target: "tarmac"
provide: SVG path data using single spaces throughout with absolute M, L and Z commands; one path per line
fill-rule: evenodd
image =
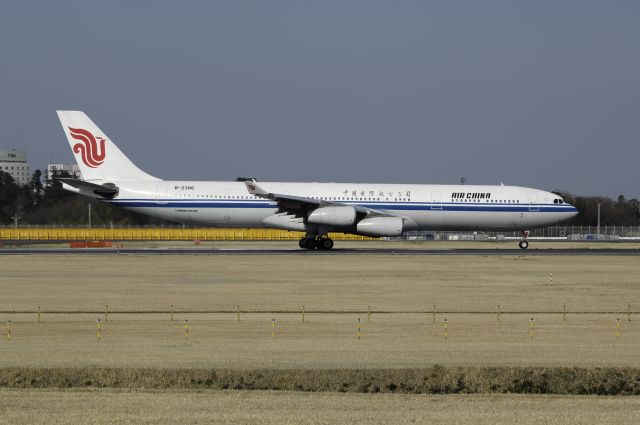
M 218 248 L 45 248 L 30 247 L 26 248 L 0 248 L 0 255 L 26 255 L 43 254 L 66 255 L 105 255 L 109 254 L 164 255 L 301 255 L 394 255 L 417 256 L 465 255 L 478 256 L 628 256 L 640 256 L 640 249 L 593 249 L 589 248 L 577 249 L 555 249 L 551 248 L 522 250 L 518 248 L 510 249 L 476 249 L 472 248 L 458 249 L 405 249 L 363 248 L 353 249 L 335 248 L 331 250 L 309 250 L 296 248 L 262 249 Z

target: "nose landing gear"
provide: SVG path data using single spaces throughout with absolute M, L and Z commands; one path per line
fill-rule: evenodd
M 527 240 L 528 237 L 530 232 L 527 230 L 523 230 L 522 233 L 522 238 L 519 243 L 519 247 L 524 250 L 528 248 L 529 244 L 529 243 Z
M 307 249 L 311 250 L 315 249 L 324 250 L 329 250 L 333 248 L 334 244 L 333 240 L 326 235 L 322 235 L 320 236 L 314 236 L 302 238 L 299 241 L 299 247 L 303 249 Z

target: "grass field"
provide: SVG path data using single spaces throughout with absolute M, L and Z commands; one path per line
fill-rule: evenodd
M 622 322 L 620 337 L 616 337 L 615 315 L 570 315 L 565 323 L 559 315 L 535 314 L 534 338 L 530 338 L 529 315 L 503 315 L 499 323 L 493 315 L 448 314 L 448 339 L 444 339 L 443 323 L 438 316 L 435 325 L 430 315 L 410 315 L 396 314 L 374 315 L 371 323 L 362 322 L 361 339 L 356 338 L 356 314 L 307 314 L 303 325 L 299 314 L 245 314 L 238 323 L 233 315 L 179 314 L 176 321 L 170 323 L 168 315 L 116 315 L 101 327 L 101 340 L 97 340 L 95 315 L 48 316 L 45 323 L 34 322 L 34 316 L 14 315 L 11 343 L 3 339 L 0 346 L 1 366 L 57 367 L 69 366 L 205 368 L 210 367 L 233 368 L 375 368 L 418 367 L 433 364 L 495 366 L 613 366 L 640 367 L 640 321 Z M 184 337 L 184 316 L 189 318 L 189 340 Z M 276 336 L 272 337 L 271 316 L 277 316 Z
M 586 381 L 610 372 L 595 367 L 620 367 L 620 371 L 591 384 L 614 388 L 625 382 L 633 388 L 640 365 L 640 263 L 636 257 L 558 256 L 297 256 L 17 255 L 0 257 L 0 323 L 12 320 L 11 341 L 7 340 L 5 327 L 0 342 L 0 419 L 0 424 L 65 423 L 101 424 L 106 423 L 406 423 L 410 422 L 494 424 L 509 423 L 635 423 L 639 419 L 640 397 L 604 397 L 511 395 L 461 395 L 363 394 L 322 392 L 195 390 L 163 389 L 162 373 L 197 375 L 224 368 L 236 373 L 243 389 L 254 384 L 244 381 L 244 370 L 275 383 L 257 388 L 298 388 L 296 382 L 278 381 L 277 376 L 304 374 L 307 383 L 329 392 L 344 380 L 348 391 L 357 390 L 363 369 L 394 378 L 381 378 L 384 383 L 406 373 L 398 368 L 423 368 L 437 364 L 448 368 L 463 367 L 462 378 L 451 375 L 452 386 L 474 384 L 474 373 L 484 375 L 484 388 L 499 374 L 507 385 L 527 385 L 527 367 L 544 366 L 553 369 L 536 373 L 541 382 L 540 392 L 557 378 L 553 368 L 580 366 Z M 82 389 L 103 368 L 112 366 L 119 386 L 128 387 L 127 377 L 150 367 L 151 386 L 133 380 L 129 389 Z M 98 341 L 96 318 L 104 319 L 105 304 L 112 311 Z M 61 367 L 60 379 L 47 383 L 38 380 L 55 373 Z M 356 319 L 361 318 L 361 339 L 356 338 Z M 222 243 L 214 247 L 232 248 L 245 245 Z M 189 339 L 184 334 L 184 319 L 189 319 Z M 169 305 L 175 305 L 175 321 L 170 320 Z M 444 339 L 444 317 L 448 319 L 448 339 Z M 235 313 L 237 304 L 243 311 L 239 322 Z M 272 319 L 276 318 L 276 336 L 272 336 Z M 76 374 L 81 384 L 66 380 Z M 481 368 L 465 374 L 466 366 Z M 532 338 L 529 318 L 535 318 Z M 621 318 L 621 329 L 616 330 L 616 318 Z M 40 324 L 36 312 L 39 305 L 42 312 Z M 566 321 L 561 314 L 564 304 L 567 309 Z M 367 322 L 367 306 L 374 310 Z M 304 324 L 299 310 L 306 308 Z M 34 385 L 54 388 L 35 390 Z M 369 242 L 356 247 L 375 247 Z M 497 305 L 503 312 L 498 322 Z M 627 305 L 633 312 L 628 322 Z M 26 368 L 22 374 L 11 367 Z M 431 313 L 436 304 L 435 323 Z M 334 374 L 331 367 L 345 371 Z
M 330 257 L 244 256 L 155 256 L 135 255 L 91 256 L 35 256 L 1 257 L 3 273 L 0 277 L 0 321 L 12 320 L 12 342 L 0 341 L 1 366 L 225 367 L 238 368 L 352 368 L 419 367 L 430 364 L 504 366 L 640 366 L 640 318 L 636 313 L 627 321 L 627 304 L 635 311 L 640 294 L 640 262 L 634 257 L 538 257 L 372 256 Z M 111 313 L 110 321 L 102 325 L 101 341 L 97 341 L 96 322 L 107 303 L 111 311 L 165 311 L 153 314 Z M 238 304 L 243 311 L 290 311 L 295 313 L 242 313 L 239 323 L 234 312 Z M 13 314 L 9 311 L 34 310 L 41 305 L 43 323 L 37 323 L 36 313 Z M 362 339 L 356 339 L 356 318 L 362 320 Z M 53 314 L 47 311 L 96 311 L 83 314 Z M 189 339 L 184 338 L 184 319 L 190 320 Z M 173 303 L 178 311 L 171 323 L 168 308 Z M 444 339 L 443 318 L 448 319 L 448 339 Z M 616 317 L 621 319 L 620 337 L 616 337 Z M 307 311 L 304 325 L 299 312 L 303 304 Z M 273 318 L 277 319 L 276 337 L 271 337 Z M 369 324 L 366 311 L 369 304 L 374 311 Z M 530 338 L 530 317 L 534 318 L 534 337 Z M 568 313 L 566 322 L 560 312 L 566 303 Z M 435 324 L 431 313 L 434 303 L 438 311 Z M 230 311 L 226 313 L 192 313 L 196 311 Z M 496 318 L 497 304 L 504 313 L 500 319 Z
M 448 396 L 414 395 L 310 393 L 254 391 L 248 392 L 226 391 L 205 391 L 137 392 L 106 390 L 84 391 L 50 390 L 34 391 L 0 390 L 0 424 L 100 424 L 123 423 L 150 424 L 163 423 L 180 424 L 211 423 L 293 424 L 335 424 L 339 423 L 360 424 L 383 424 L 406 423 L 497 425 L 502 424 L 631 424 L 640 421 L 640 397 L 590 397 L 495 395 L 460 395 Z
M 3 295 L 0 299 L 0 311 L 33 310 L 39 305 L 45 310 L 102 310 L 107 303 L 115 310 L 168 310 L 172 303 L 177 309 L 202 310 L 234 310 L 238 304 L 244 309 L 299 309 L 304 303 L 309 309 L 342 310 L 366 309 L 369 304 L 376 310 L 403 311 L 430 311 L 435 303 L 440 310 L 478 311 L 495 311 L 498 303 L 506 310 L 533 311 L 559 311 L 565 303 L 570 311 L 622 311 L 640 299 L 640 262 L 637 257 L 557 256 L 395 256 L 391 255 L 347 256 L 180 256 L 114 255 L 80 255 L 62 256 L 32 255 L 0 257 L 0 289 Z

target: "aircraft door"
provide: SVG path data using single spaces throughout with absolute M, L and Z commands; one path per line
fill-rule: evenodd
M 156 187 L 156 202 L 159 204 L 166 204 L 169 197 L 169 192 L 168 185 L 164 184 L 158 184 Z
M 539 211 L 538 201 L 537 194 L 533 193 L 529 193 L 528 195 L 529 207 L 529 211 L 531 212 L 535 212 Z

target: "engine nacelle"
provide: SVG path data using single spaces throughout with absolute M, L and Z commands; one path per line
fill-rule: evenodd
M 366 218 L 357 223 L 356 229 L 358 234 L 370 236 L 401 236 L 403 229 L 403 219 L 399 217 L 373 217 L 369 218 Z
M 308 215 L 308 222 L 314 224 L 333 226 L 351 226 L 355 223 L 356 213 L 355 208 L 351 206 L 330 206 L 326 207 L 321 207 L 314 210 Z

